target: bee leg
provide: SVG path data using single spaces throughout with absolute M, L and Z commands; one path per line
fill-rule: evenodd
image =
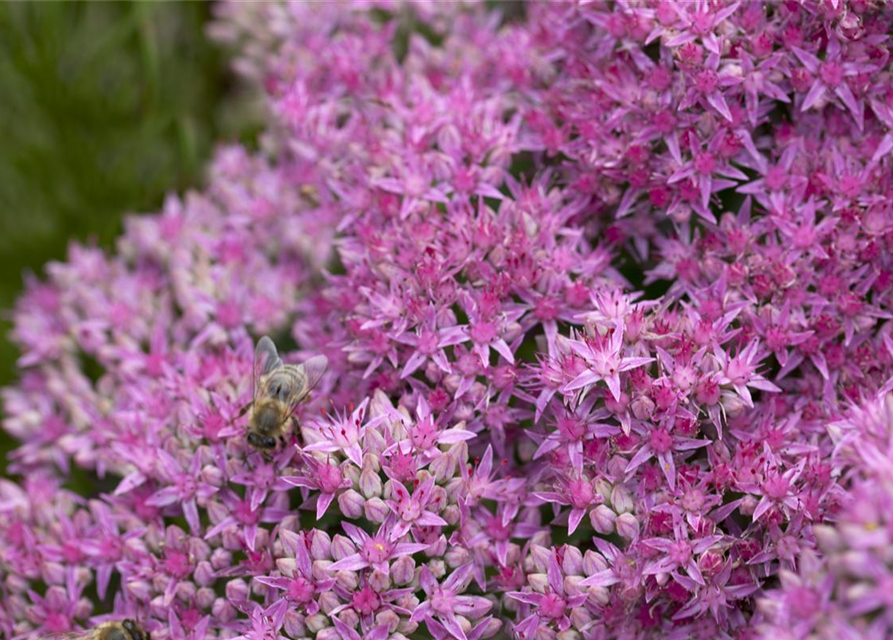
M 299 425 L 297 417 L 293 416 L 291 418 L 292 427 L 291 431 L 293 440 L 296 446 L 300 446 Z
M 245 415 L 248 411 L 253 405 L 253 401 L 251 401 L 240 410 L 235 419 L 238 419 Z

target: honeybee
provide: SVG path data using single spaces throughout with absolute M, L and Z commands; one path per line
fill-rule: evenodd
M 280 358 L 274 343 L 267 335 L 257 342 L 254 361 L 254 393 L 249 420 L 247 441 L 254 448 L 263 451 L 272 451 L 278 443 L 284 446 L 286 437 L 294 426 L 296 421 L 293 412 L 296 406 L 309 395 L 327 369 L 327 357 L 315 356 L 298 365 L 284 364 Z
M 149 633 L 144 630 L 140 624 L 131 619 L 119 621 L 106 622 L 85 631 L 56 634 L 49 637 L 53 640 L 151 640 Z

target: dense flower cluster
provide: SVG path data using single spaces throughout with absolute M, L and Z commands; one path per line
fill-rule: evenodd
M 723 638 L 888 638 L 893 631 L 893 497 L 892 340 L 887 322 L 893 312 L 893 12 L 873 0 L 629 2 L 530 3 L 511 16 L 475 3 L 235 3 L 224 5 L 214 33 L 239 45 L 238 67 L 266 90 L 272 118 L 258 154 L 231 147 L 218 154 L 206 191 L 170 200 L 161 214 L 132 219 L 114 255 L 78 246 L 26 292 L 14 313 L 22 380 L 4 392 L 5 428 L 22 442 L 9 461 L 21 481 L 0 483 L 0 633 L 13 637 L 72 630 L 124 614 L 139 619 L 157 640 L 220 638 L 621 640 Z M 330 365 L 312 399 L 298 407 L 300 428 L 287 446 L 266 457 L 246 445 L 244 407 L 251 398 L 254 337 L 273 334 L 288 362 L 323 353 Z M 97 477 L 97 495 L 79 496 L 63 486 L 74 470 Z

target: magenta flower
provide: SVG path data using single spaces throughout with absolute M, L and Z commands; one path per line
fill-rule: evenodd
M 427 567 L 423 567 L 419 576 L 420 585 L 428 598 L 413 611 L 411 620 L 415 622 L 434 621 L 438 623 L 454 638 L 464 640 L 468 638 L 458 621 L 457 615 L 472 619 L 477 619 L 485 615 L 492 608 L 492 603 L 487 599 L 477 596 L 461 595 L 471 577 L 472 565 L 466 564 L 452 572 L 444 582 L 438 583 Z
M 514 626 L 515 633 L 522 637 L 533 637 L 543 623 L 552 624 L 557 631 L 564 631 L 572 625 L 569 616 L 573 608 L 582 606 L 588 597 L 585 593 L 570 595 L 565 592 L 563 574 L 557 558 L 557 552 L 553 551 L 549 557 L 547 569 L 548 585 L 543 593 L 525 592 L 514 591 L 507 594 L 510 598 L 531 606 L 533 613 Z
M 431 508 L 438 509 L 440 505 L 432 490 L 434 486 L 434 478 L 430 477 L 414 489 L 411 494 L 401 482 L 392 479 L 392 499 L 386 501 L 387 505 L 396 516 L 397 521 L 390 533 L 390 540 L 396 540 L 402 537 L 414 527 L 447 526 L 447 522 Z
M 585 361 L 587 368 L 563 388 L 567 392 L 595 385 L 598 381 L 604 381 L 615 400 L 619 400 L 621 393 L 620 373 L 640 367 L 653 361 L 653 357 L 622 357 L 623 328 L 619 327 L 602 336 L 598 334 L 591 338 L 587 337 L 582 340 L 570 340 L 569 344 L 573 351 Z
M 403 542 L 393 542 L 401 537 L 393 535 L 396 525 L 393 520 L 389 518 L 379 529 L 378 533 L 374 537 L 350 523 L 343 523 L 342 527 L 360 551 L 342 558 L 327 568 L 332 571 L 357 571 L 369 567 L 387 573 L 389 561 L 420 552 L 428 548 L 427 544 Z
M 330 590 L 335 584 L 335 578 L 320 580 L 314 576 L 309 549 L 311 536 L 297 534 L 288 530 L 280 530 L 280 539 L 289 551 L 294 554 L 294 558 L 281 558 L 276 564 L 283 576 L 274 578 L 262 576 L 255 577 L 255 581 L 283 592 L 283 596 L 294 606 L 298 607 L 307 615 L 313 615 L 319 611 L 318 596 Z
M 306 454 L 303 458 L 304 465 L 307 471 L 306 475 L 296 476 L 283 476 L 282 480 L 291 485 L 317 491 L 316 500 L 316 518 L 321 519 L 339 492 L 351 486 L 351 482 L 344 476 L 342 468 L 344 464 L 338 464 L 328 460 L 324 462 Z
M 47 265 L 43 279 L 31 278 L 13 313 L 13 339 L 21 352 L 17 381 L 3 391 L 3 428 L 17 442 L 0 485 L 0 635 L 23 639 L 132 617 L 158 640 L 409 638 L 485 640 L 509 633 L 524 639 L 892 638 L 890 587 L 893 347 L 893 182 L 892 12 L 878 2 L 531 2 L 519 13 L 486 3 L 376 2 L 215 4 L 214 36 L 230 43 L 237 69 L 261 90 L 268 109 L 259 152 L 233 144 L 217 152 L 204 189 L 168 199 L 159 213 L 129 218 L 113 252 L 73 244 L 64 260 Z M 330 372 L 294 411 L 295 443 L 268 460 L 245 445 L 256 336 L 276 335 L 287 363 L 326 357 Z M 90 496 L 71 492 L 85 477 L 97 484 Z

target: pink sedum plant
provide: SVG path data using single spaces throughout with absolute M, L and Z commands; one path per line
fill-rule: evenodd
M 888 324 L 893 310 L 893 12 L 880 0 L 690 1 L 583 1 L 522 4 L 396 2 L 223 4 L 213 34 L 237 45 L 236 67 L 263 87 L 271 116 L 257 153 L 233 146 L 218 152 L 205 191 L 170 198 L 161 213 L 131 219 L 113 254 L 77 245 L 39 281 L 31 281 L 14 314 L 21 378 L 4 392 L 4 428 L 21 443 L 8 460 L 15 479 L 0 480 L 0 635 L 15 639 L 78 630 L 108 619 L 135 617 L 156 639 L 481 640 L 886 639 L 893 636 L 893 428 L 893 342 Z M 287 362 L 325 354 L 330 366 L 311 400 L 298 407 L 299 431 L 285 447 L 266 457 L 245 444 L 254 340 L 267 332 L 276 338 Z M 87 474 L 97 491 L 81 496 L 65 485 Z

